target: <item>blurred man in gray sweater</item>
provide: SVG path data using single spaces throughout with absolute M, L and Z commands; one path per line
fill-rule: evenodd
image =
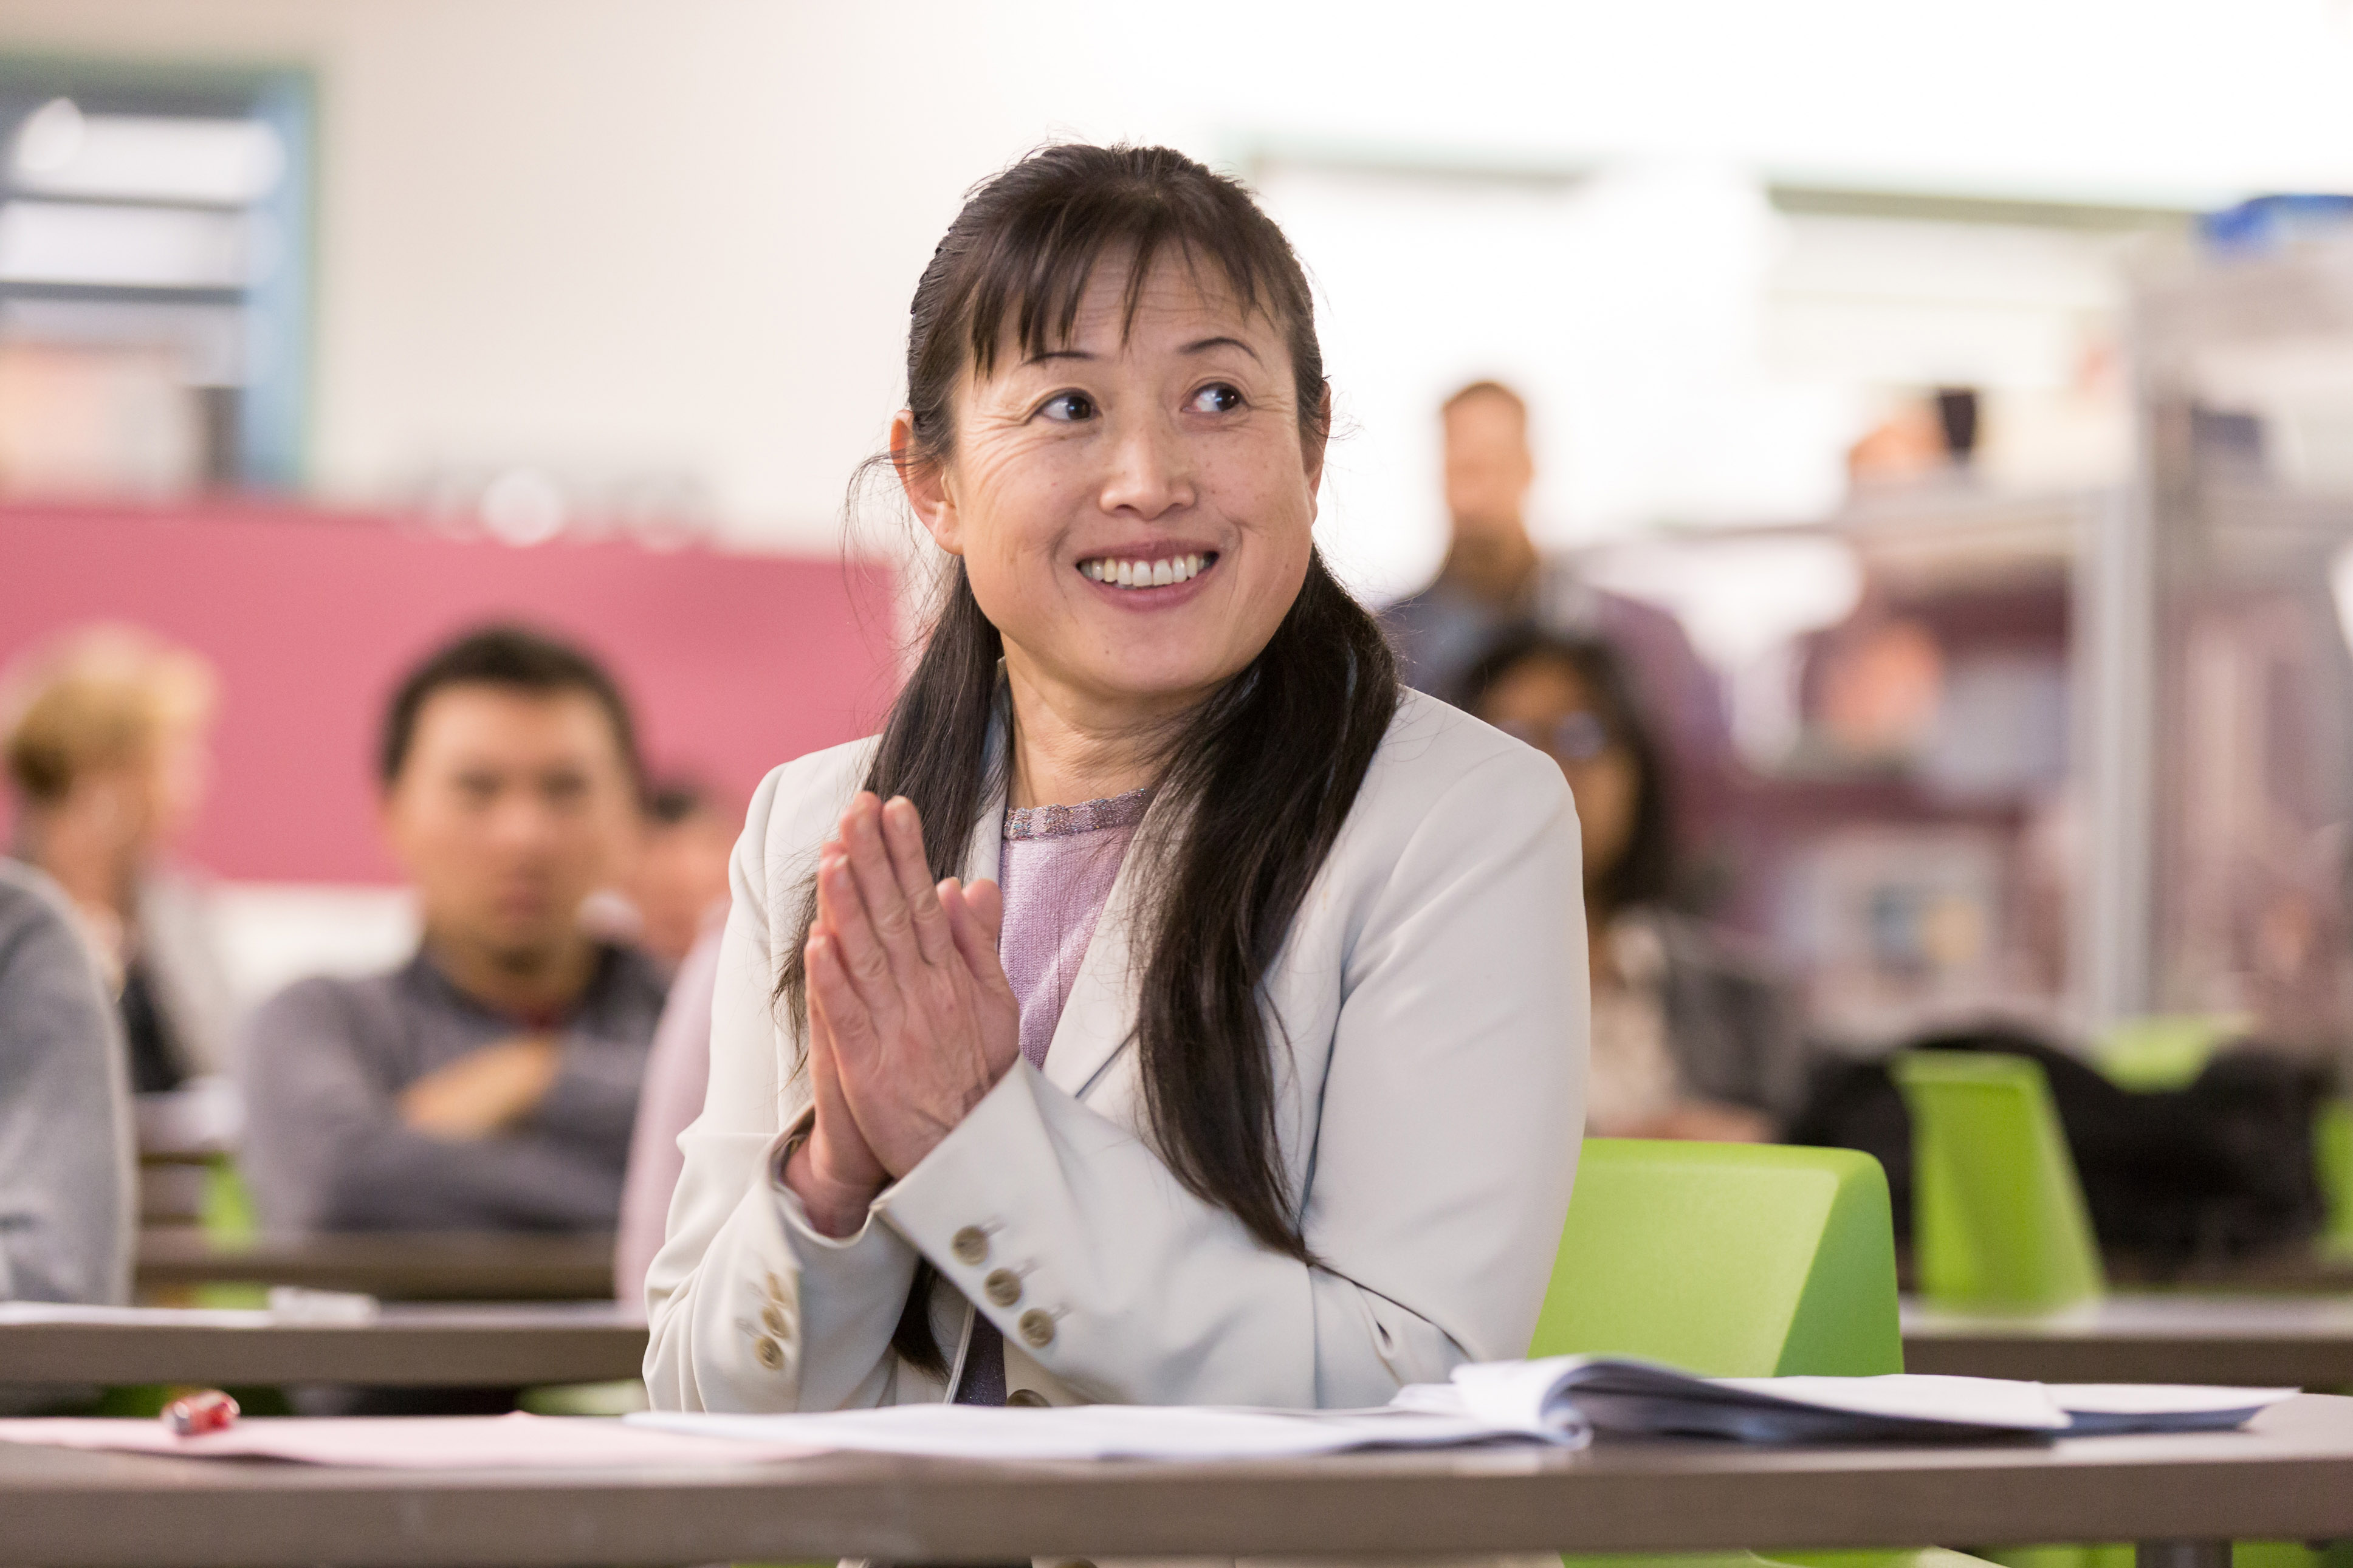
M 0 1300 L 115 1304 L 128 1300 L 135 1215 L 135 1182 L 124 1058 L 113 1005 L 54 884 L 31 868 L 0 858 Z
M 641 779 L 630 713 L 610 677 L 579 650 L 521 627 L 488 627 L 442 648 L 409 675 L 390 706 L 378 760 L 385 837 L 417 889 L 424 939 L 411 961 L 382 976 L 301 981 L 266 1004 L 252 1019 L 243 1064 L 249 1118 L 243 1160 L 266 1226 L 280 1232 L 366 1229 L 611 1229 L 615 1220 L 640 1079 L 665 991 L 661 975 L 640 952 L 598 942 L 579 921 L 582 900 L 624 873 L 638 836 Z

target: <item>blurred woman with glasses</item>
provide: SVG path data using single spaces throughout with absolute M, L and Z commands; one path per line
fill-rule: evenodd
M 1577 807 L 1583 851 L 1583 890 L 1593 991 L 1587 1131 L 1592 1135 L 1759 1141 L 1772 1138 L 1802 1088 L 1803 1065 L 1791 999 L 1771 969 L 1672 905 L 1676 870 L 1671 777 L 1619 657 L 1608 645 L 1526 628 L 1507 634 L 1473 665 L 1465 680 L 1461 704 L 1482 719 L 1552 757 L 1569 782 Z

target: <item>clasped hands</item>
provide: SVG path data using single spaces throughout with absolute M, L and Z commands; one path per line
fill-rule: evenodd
M 782 1173 L 817 1229 L 835 1237 L 856 1232 L 876 1194 L 925 1157 L 1009 1069 L 1019 1053 L 1018 1006 L 997 954 L 1003 909 L 998 888 L 990 881 L 931 880 L 917 810 L 902 796 L 884 804 L 864 791 L 854 799 L 818 856 L 816 915 L 805 949 L 807 1008 L 807 1055 L 815 1120 L 807 1138 L 794 1150 Z

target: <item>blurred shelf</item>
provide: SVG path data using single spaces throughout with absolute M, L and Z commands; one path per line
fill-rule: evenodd
M 623 1380 L 639 1376 L 647 1342 L 645 1322 L 609 1301 L 519 1306 L 393 1306 L 365 1321 L 291 1321 L 267 1313 L 136 1311 L 117 1321 L 0 1322 L 0 1384 L 269 1385 L 330 1384 L 369 1386 L 502 1387 Z

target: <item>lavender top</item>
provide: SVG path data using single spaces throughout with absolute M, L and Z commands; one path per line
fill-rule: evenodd
M 1009 809 L 1006 815 L 997 880 L 1005 901 L 999 955 L 1020 1009 L 1019 1036 L 1022 1052 L 1033 1067 L 1041 1067 L 1128 847 L 1150 801 L 1148 789 L 1079 804 Z M 1007 1395 L 1001 1336 L 985 1315 L 976 1321 L 955 1400 L 961 1404 L 1003 1405 Z
M 1075 805 L 1008 809 L 1005 821 L 998 879 L 1005 904 L 999 954 L 1019 1006 L 1022 1052 L 1033 1067 L 1043 1068 L 1051 1039 L 1132 837 L 1150 801 L 1148 789 Z

